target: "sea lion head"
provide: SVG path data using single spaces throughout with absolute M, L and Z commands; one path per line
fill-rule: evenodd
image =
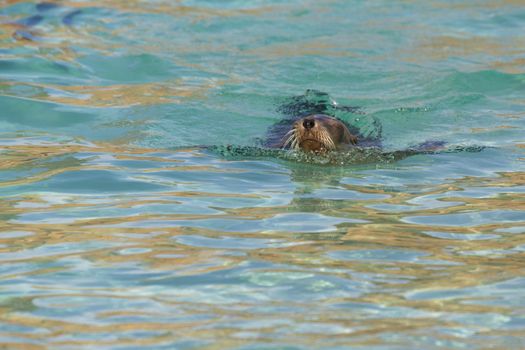
M 324 153 L 328 151 L 332 151 L 343 148 L 346 146 L 357 144 L 357 137 L 351 134 L 346 125 L 338 119 L 324 114 L 313 114 L 299 119 L 293 123 L 292 127 L 285 135 L 282 141 L 281 148 L 300 149 L 307 152 Z

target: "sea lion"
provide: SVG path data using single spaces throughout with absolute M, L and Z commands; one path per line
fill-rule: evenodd
M 314 90 L 307 90 L 304 95 L 287 98 L 276 110 L 285 116 L 268 128 L 265 138 L 259 140 L 258 144 L 253 146 L 229 144 L 225 145 L 205 146 L 206 149 L 229 159 L 279 159 L 293 162 L 326 165 L 388 164 L 417 154 L 435 154 L 453 152 L 479 152 L 485 147 L 469 146 L 447 146 L 444 141 L 429 140 L 404 149 L 396 150 L 384 149 L 382 141 L 382 127 L 380 121 L 372 115 L 362 112 L 359 107 L 339 105 L 328 94 Z
M 326 93 L 314 90 L 307 90 L 304 95 L 295 96 L 285 99 L 277 108 L 277 112 L 282 114 L 283 118 L 269 127 L 265 137 L 260 144 L 263 148 L 270 149 L 292 151 L 299 151 L 313 155 L 323 155 L 341 151 L 351 150 L 357 147 L 368 148 L 381 148 L 381 124 L 372 115 L 368 115 L 361 111 L 360 107 L 343 105 L 339 104 Z
M 351 133 L 346 124 L 337 118 L 324 114 L 312 114 L 299 119 L 294 122 L 281 140 L 277 148 L 285 149 L 302 150 L 306 152 L 325 153 L 329 151 L 344 150 L 353 145 L 357 145 L 358 141 L 358 137 Z

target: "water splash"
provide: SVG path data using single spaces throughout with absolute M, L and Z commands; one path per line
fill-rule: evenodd
M 465 146 L 457 145 L 444 148 L 440 147 L 435 148 L 433 143 L 427 142 L 420 145 L 402 150 L 386 151 L 378 147 L 353 147 L 347 150 L 341 151 L 328 152 L 321 154 L 310 152 L 304 152 L 300 150 L 293 150 L 273 149 L 249 146 L 229 145 L 223 145 L 206 147 L 207 150 L 230 160 L 238 159 L 278 159 L 287 161 L 320 165 L 338 165 L 342 166 L 366 164 L 390 164 L 408 157 L 419 154 L 433 154 L 446 153 L 469 152 L 479 152 L 486 148 L 482 146 Z M 437 142 L 436 145 L 442 145 L 442 143 Z

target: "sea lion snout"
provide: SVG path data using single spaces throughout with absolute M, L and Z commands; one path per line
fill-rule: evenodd
M 349 145 L 355 145 L 357 142 L 357 137 L 351 134 L 344 122 L 336 118 L 322 114 L 314 114 L 299 119 L 292 125 L 290 130 L 285 135 L 281 142 L 280 148 L 300 149 L 304 151 L 321 153 L 334 150 L 343 149 Z

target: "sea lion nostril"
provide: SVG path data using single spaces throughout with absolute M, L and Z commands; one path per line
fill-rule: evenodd
M 303 127 L 306 129 L 310 129 L 314 127 L 315 125 L 315 121 L 312 119 L 305 119 L 303 122 Z

